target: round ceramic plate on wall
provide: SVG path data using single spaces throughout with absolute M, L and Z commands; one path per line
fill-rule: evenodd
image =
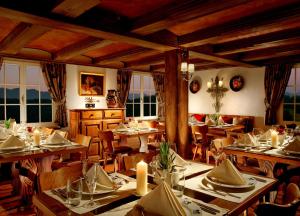
M 242 76 L 238 75 L 233 77 L 232 77 L 230 81 L 230 86 L 231 90 L 237 92 L 241 90 L 243 88 L 244 84 L 244 80 Z
M 195 80 L 191 81 L 189 87 L 189 88 L 191 92 L 191 93 L 195 94 L 196 93 L 200 90 L 200 83 L 196 78 Z

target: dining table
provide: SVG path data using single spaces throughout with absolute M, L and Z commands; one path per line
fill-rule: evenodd
M 238 215 L 240 214 L 255 203 L 270 191 L 278 184 L 276 179 L 259 176 L 247 173 L 242 174 L 255 180 L 253 187 L 245 191 L 238 189 L 234 189 L 229 192 L 209 188 L 201 186 L 201 179 L 205 178 L 207 174 L 214 166 L 198 162 L 191 161 L 188 165 L 189 172 L 185 176 L 184 192 L 183 196 L 176 199 L 186 208 L 189 207 L 184 205 L 187 203 L 193 203 L 203 214 L 201 215 Z M 84 209 L 83 205 L 73 207 L 66 204 L 66 200 L 61 195 L 57 195 L 50 190 L 34 195 L 33 202 L 37 209 L 46 215 L 101 215 L 105 216 L 114 215 L 125 215 L 136 203 L 141 197 L 136 194 L 136 172 L 133 170 L 128 170 L 121 173 L 112 173 L 113 175 L 117 175 L 126 180 L 124 184 L 127 185 L 127 190 L 111 192 L 105 195 L 94 196 L 94 199 L 97 200 L 98 205 L 91 209 Z M 149 193 L 157 187 L 153 175 L 148 174 L 148 188 L 151 188 Z
M 126 129 L 117 129 L 113 130 L 114 135 L 116 135 L 120 137 L 121 141 L 120 140 L 120 145 L 126 145 L 127 143 L 127 138 L 136 137 L 138 137 L 140 144 L 139 152 L 147 153 L 149 152 L 148 147 L 148 139 L 149 135 L 154 135 L 163 134 L 164 132 L 164 130 L 163 129 L 153 128 L 128 128 Z

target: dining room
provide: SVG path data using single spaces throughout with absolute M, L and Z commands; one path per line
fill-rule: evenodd
M 300 215 L 300 111 L 299 107 L 300 65 L 299 53 L 300 35 L 300 4 L 298 0 L 211 0 L 207 1 L 189 0 L 113 0 L 47 0 L 41 1 L 1 0 L 0 8 L 0 215 L 250 215 Z

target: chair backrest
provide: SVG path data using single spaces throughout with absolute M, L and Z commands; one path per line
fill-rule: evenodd
M 199 133 L 201 138 L 203 144 L 207 144 L 208 142 L 207 136 L 208 130 L 208 126 L 206 125 L 193 125 L 191 126 L 193 141 L 196 143 L 198 141 Z
M 77 179 L 81 176 L 82 176 L 82 165 L 81 163 L 79 164 L 75 164 L 71 166 L 67 167 L 63 167 L 57 170 L 50 172 L 46 172 L 42 173 L 38 176 L 38 180 L 39 190 L 41 192 L 55 188 L 66 186 L 68 178 L 72 181 L 76 180 Z
M 66 131 L 59 130 L 55 130 L 54 132 L 59 134 L 63 137 L 67 139 L 68 137 L 68 132 Z
M 258 205 L 255 210 L 255 212 L 257 216 L 271 215 L 296 215 L 297 210 L 300 205 L 299 189 L 297 185 L 293 183 L 290 183 L 287 188 L 285 197 L 287 197 L 290 202 L 284 205 L 282 205 L 271 203 L 264 203 L 258 204 Z
M 98 136 L 100 140 L 102 143 L 103 150 L 106 152 L 113 153 L 114 149 L 113 148 L 113 144 L 114 136 L 112 131 L 99 131 Z
M 129 156 L 125 156 L 123 157 L 125 166 L 125 170 L 129 170 L 133 168 L 136 168 L 136 164 L 140 162 L 142 160 L 146 161 L 145 160 L 145 159 L 143 155 L 141 154 L 137 154 L 135 155 Z
M 92 140 L 91 136 L 86 136 L 81 134 L 77 134 L 75 140 L 75 142 L 84 146 L 89 147 L 91 142 L 91 138 Z

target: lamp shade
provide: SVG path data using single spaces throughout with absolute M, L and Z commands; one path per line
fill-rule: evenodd
M 190 73 L 194 73 L 195 71 L 195 65 L 193 64 L 188 64 L 188 72 Z
M 181 71 L 183 72 L 187 72 L 188 70 L 188 66 L 187 62 L 181 62 Z

